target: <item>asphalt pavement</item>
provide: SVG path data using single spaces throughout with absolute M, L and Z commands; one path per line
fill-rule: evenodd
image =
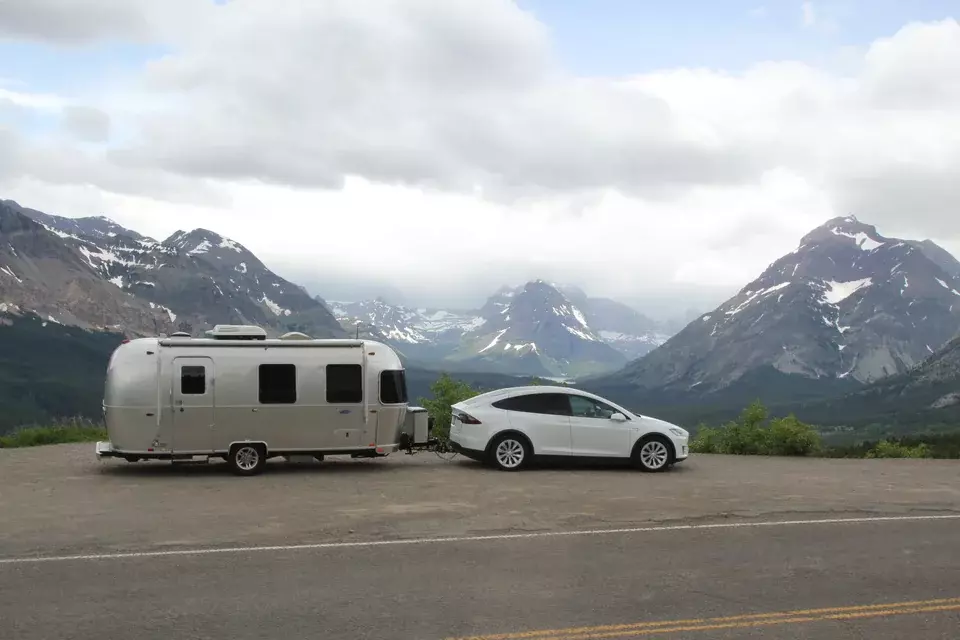
M 430 639 L 480 637 L 486 640 L 521 640 L 658 637 L 670 638 L 955 639 L 960 631 L 960 519 L 783 525 L 504 538 L 500 537 L 396 545 L 228 551 L 167 556 L 97 557 L 0 563 L 0 615 L 7 638 L 22 640 L 65 638 L 106 640 L 212 638 Z
M 597 640 L 603 638 L 925 639 L 960 638 L 960 467 L 955 462 L 912 460 L 840 461 L 695 456 L 683 466 L 662 475 L 603 468 L 550 468 L 510 474 L 428 456 L 296 466 L 273 464 L 261 477 L 237 478 L 217 467 L 96 463 L 85 445 L 0 452 L 0 636 L 3 640 L 196 638 L 363 639 Z

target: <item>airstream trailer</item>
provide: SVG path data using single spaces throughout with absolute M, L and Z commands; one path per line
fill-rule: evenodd
M 204 339 L 185 336 L 132 339 L 119 346 L 111 356 L 107 369 L 103 409 L 109 441 L 96 443 L 96 455 L 124 458 L 131 462 L 143 459 L 184 460 L 198 456 L 223 457 L 238 475 L 258 474 L 269 457 L 311 455 L 321 460 L 324 455 L 383 456 L 398 450 L 407 406 L 405 372 L 397 354 L 386 345 L 372 340 L 314 339 L 297 332 L 268 340 L 262 328 L 219 324 Z

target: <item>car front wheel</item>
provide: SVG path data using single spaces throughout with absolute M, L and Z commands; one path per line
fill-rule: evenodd
M 662 471 L 670 466 L 671 457 L 670 446 L 666 438 L 658 435 L 650 437 L 640 442 L 634 450 L 633 459 L 634 465 L 643 471 L 652 472 Z
M 516 471 L 523 467 L 531 456 L 530 447 L 523 438 L 509 434 L 497 438 L 491 446 L 491 460 L 498 469 L 505 471 Z

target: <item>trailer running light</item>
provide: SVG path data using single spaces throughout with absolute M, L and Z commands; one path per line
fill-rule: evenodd
M 470 415 L 464 412 L 457 412 L 456 417 L 464 424 L 481 424 L 481 421 Z

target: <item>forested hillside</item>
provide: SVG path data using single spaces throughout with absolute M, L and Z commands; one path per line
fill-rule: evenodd
M 47 321 L 31 315 L 15 316 L 0 313 L 0 420 L 0 434 L 24 424 L 43 424 L 57 418 L 80 416 L 96 419 L 100 418 L 104 379 L 110 354 L 123 338 L 118 334 L 88 331 Z

